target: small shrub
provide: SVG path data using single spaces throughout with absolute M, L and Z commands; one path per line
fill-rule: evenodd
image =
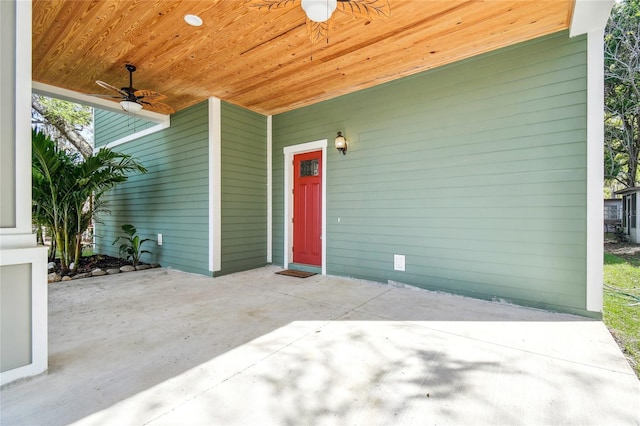
M 142 239 L 137 235 L 137 230 L 132 224 L 125 224 L 121 226 L 122 230 L 128 236 L 120 236 L 111 244 L 114 245 L 121 240 L 126 241 L 120 245 L 119 252 L 121 258 L 127 260 L 131 259 L 133 266 L 138 266 L 142 254 L 147 253 L 151 254 L 151 252 L 147 250 L 141 250 L 142 244 L 148 241 L 154 241 L 150 239 Z
M 628 241 L 628 236 L 629 235 L 625 234 L 624 229 L 620 226 L 616 226 L 614 234 L 614 238 L 616 243 L 623 243 Z

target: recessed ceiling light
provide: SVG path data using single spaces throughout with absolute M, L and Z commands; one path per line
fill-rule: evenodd
M 201 26 L 203 23 L 203 21 L 199 16 L 191 14 L 184 15 L 184 19 L 186 23 L 192 26 Z

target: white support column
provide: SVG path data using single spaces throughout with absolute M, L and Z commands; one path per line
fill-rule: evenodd
M 587 34 L 587 218 L 586 231 L 587 235 L 586 248 L 586 310 L 594 312 L 602 312 L 603 306 L 603 191 L 604 178 L 603 173 L 604 119 L 604 51 L 603 34 L 614 0 L 575 0 L 570 30 L 571 37 Z
M 614 0 L 576 0 L 574 5 L 570 31 L 571 38 L 587 33 L 587 224 L 586 229 L 587 235 L 586 296 L 586 310 L 594 312 L 602 312 L 603 250 L 603 236 L 604 210 L 602 192 L 604 178 L 602 166 L 604 159 L 604 45 L 603 37 L 604 31 Z
M 587 272 L 586 310 L 602 313 L 603 303 L 603 226 L 604 220 L 603 193 L 604 177 L 603 173 L 604 117 L 604 53 L 603 30 L 588 32 L 587 77 L 588 94 L 587 99 Z
M 0 192 L 1 202 L 6 203 L 9 214 L 4 218 L 0 232 L 0 276 L 8 278 L 0 281 L 0 300 L 6 309 L 0 309 L 0 326 L 3 331 L 9 331 L 0 344 L 0 385 L 22 378 L 39 374 L 47 370 L 48 344 L 46 247 L 38 247 L 31 228 L 31 133 L 31 1 L 12 1 L 0 2 L 0 13 L 3 25 L 0 29 L 0 55 L 4 61 L 0 66 L 2 81 L 0 101 L 3 116 L 0 143 L 4 155 L 14 155 L 15 169 L 4 177 Z

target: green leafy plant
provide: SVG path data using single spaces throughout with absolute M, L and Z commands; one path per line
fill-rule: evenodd
M 616 226 L 614 234 L 614 238 L 616 243 L 623 243 L 628 241 L 628 236 L 624 231 L 624 229 L 620 226 Z
M 127 181 L 129 173 L 146 173 L 146 169 L 129 155 L 115 152 L 105 147 L 87 158 L 82 158 L 79 154 L 60 149 L 55 141 L 41 132 L 32 131 L 32 216 L 35 227 L 46 227 L 51 234 L 53 240 L 51 258 L 58 251 L 63 272 L 68 271 L 72 262 L 77 269 L 82 249 L 82 235 L 90 225 L 94 214 L 105 210 L 104 206 L 103 195 L 121 183 Z
M 133 266 L 138 266 L 142 254 L 146 253 L 151 254 L 151 252 L 147 250 L 141 250 L 142 244 L 148 241 L 153 241 L 150 239 L 142 239 L 137 235 L 137 230 L 132 224 L 125 224 L 121 227 L 126 236 L 120 236 L 111 244 L 114 245 L 120 240 L 124 240 L 125 242 L 121 244 L 119 249 L 120 257 L 126 260 L 131 259 Z

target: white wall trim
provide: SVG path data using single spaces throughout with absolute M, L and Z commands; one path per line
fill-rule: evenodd
M 586 307 L 588 311 L 602 312 L 603 304 L 603 199 L 603 185 L 604 179 L 602 166 L 604 159 L 603 146 L 604 140 L 604 53 L 603 30 L 589 32 L 587 40 L 587 172 L 587 215 L 586 292 Z
M 100 149 L 105 148 L 112 148 L 140 138 L 157 132 L 170 127 L 170 116 L 166 116 L 166 120 L 162 123 L 124 137 L 108 143 L 108 144 L 98 147 L 94 147 L 94 153 Z
M 31 264 L 31 278 L 30 282 L 31 288 L 31 349 L 32 359 L 30 364 L 0 373 L 0 386 L 24 377 L 33 376 L 45 372 L 48 367 L 48 299 L 47 266 L 47 247 L 39 246 L 37 247 L 3 250 L 0 259 L 0 266 Z
M 213 97 L 208 99 L 208 129 L 209 139 L 208 143 L 209 169 L 209 254 L 209 271 L 213 272 L 220 271 L 221 267 L 221 142 L 221 100 Z
M 601 31 L 605 28 L 614 0 L 575 0 L 570 29 L 570 37 L 574 37 L 583 34 L 589 33 L 593 31 Z
M 272 114 L 267 117 L 267 263 L 272 263 L 272 258 L 273 250 L 272 246 L 273 226 L 273 180 L 272 175 L 273 171 L 272 156 L 273 148 L 272 129 Z
M 293 232 L 291 219 L 293 215 L 293 198 L 292 194 L 293 182 L 293 159 L 294 155 L 313 151 L 322 150 L 322 210 L 321 214 L 322 218 L 321 232 L 322 246 L 322 275 L 326 275 L 326 249 L 327 245 L 326 232 L 326 212 L 327 208 L 326 203 L 326 182 L 328 170 L 327 167 L 327 139 L 321 140 L 296 145 L 288 146 L 283 148 L 284 158 L 284 169 L 285 173 L 284 180 L 284 248 L 284 256 L 283 265 L 286 269 L 292 258 Z

